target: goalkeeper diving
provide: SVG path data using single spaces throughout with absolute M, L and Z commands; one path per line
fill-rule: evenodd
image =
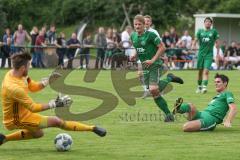
M 70 131 L 90 131 L 102 137 L 106 135 L 106 130 L 97 126 L 84 124 L 74 121 L 66 121 L 58 117 L 54 116 L 44 116 L 37 113 L 46 110 L 54 108 L 63 107 L 67 107 L 71 105 L 73 101 L 68 95 L 63 96 L 59 95 L 56 99 L 48 101 L 50 103 L 43 104 L 34 102 L 29 96 L 27 92 L 36 92 L 41 90 L 47 86 L 49 82 L 50 76 L 61 76 L 55 73 L 39 82 L 32 81 L 28 75 L 28 71 L 30 66 L 31 56 L 26 53 L 19 53 L 12 56 L 12 61 L 13 69 L 7 72 L 4 78 L 2 83 L 1 94 L 2 100 L 3 122 L 4 125 L 7 130 L 13 130 L 17 129 L 19 130 L 8 135 L 0 134 L 0 145 L 9 141 L 24 140 L 42 137 L 44 134 L 42 129 L 51 127 L 55 127 Z

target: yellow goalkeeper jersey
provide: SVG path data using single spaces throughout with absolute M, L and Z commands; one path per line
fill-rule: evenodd
M 38 91 L 42 89 L 42 87 L 41 83 L 39 83 L 35 82 L 28 77 L 29 78 L 25 77 L 18 78 L 20 77 L 14 77 L 12 73 L 14 71 L 12 70 L 8 71 L 3 79 L 1 91 L 2 102 L 3 120 L 3 124 L 6 126 L 19 123 L 25 119 L 29 118 L 33 112 L 38 112 L 42 110 L 42 104 L 35 103 L 28 95 L 28 91 L 34 92 Z

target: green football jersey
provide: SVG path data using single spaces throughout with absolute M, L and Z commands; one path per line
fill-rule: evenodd
M 221 120 L 223 120 L 227 113 L 229 109 L 229 106 L 227 106 L 231 103 L 234 103 L 234 98 L 232 93 L 228 91 L 224 91 L 226 92 L 223 92 L 215 96 L 212 101 L 208 104 L 208 107 L 204 110 L 207 111 L 211 114 L 211 115 L 216 117 L 220 119 Z
M 212 57 L 213 55 L 213 48 L 216 41 L 219 37 L 219 35 L 217 31 L 215 30 L 217 29 L 211 29 L 207 30 L 203 29 L 199 29 L 196 35 L 197 40 L 198 38 L 199 44 L 199 52 L 198 54 L 202 56 L 208 56 Z
M 141 35 L 139 36 L 137 32 L 133 32 L 130 37 L 134 47 L 136 49 L 138 57 L 141 62 L 141 63 L 147 60 L 151 60 L 155 55 L 158 49 L 158 47 L 157 47 L 161 42 L 160 38 L 154 33 L 152 32 L 146 31 Z M 161 59 L 160 58 L 153 63 L 155 65 L 160 65 L 163 63 Z

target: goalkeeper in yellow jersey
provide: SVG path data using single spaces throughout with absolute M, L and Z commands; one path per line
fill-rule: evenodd
M 68 96 L 64 96 L 56 98 L 58 99 L 51 100 L 46 104 L 36 103 L 29 97 L 28 92 L 36 92 L 41 90 L 48 84 L 49 78 L 45 79 L 40 82 L 36 82 L 32 80 L 28 77 L 28 72 L 30 64 L 31 56 L 26 53 L 20 53 L 12 56 L 12 61 L 13 69 L 6 73 L 2 83 L 1 94 L 2 100 L 3 122 L 6 129 L 11 130 L 17 129 L 19 130 L 8 135 L 0 134 L 0 145 L 6 142 L 10 141 L 19 140 L 23 140 L 35 138 L 39 138 L 43 136 L 43 128 L 55 127 L 70 131 L 91 131 L 102 137 L 106 135 L 106 130 L 102 128 L 96 126 L 90 125 L 86 125 L 78 122 L 72 121 L 65 121 L 55 116 L 44 116 L 37 113 L 48 109 L 59 107 L 63 107 L 70 106 L 73 100 Z

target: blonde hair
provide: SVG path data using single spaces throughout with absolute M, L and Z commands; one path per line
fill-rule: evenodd
M 151 20 L 152 22 L 152 17 L 149 15 L 145 15 L 144 18 L 147 18 Z
M 136 15 L 134 18 L 134 20 L 137 20 L 143 23 L 144 24 L 145 23 L 144 18 L 144 16 L 140 15 Z

